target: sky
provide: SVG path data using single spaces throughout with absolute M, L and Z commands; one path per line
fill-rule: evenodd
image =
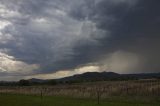
M 160 72 L 160 11 L 160 0 L 0 0 L 0 80 L 16 80 L 34 78 L 51 79 L 64 77 L 87 72 L 114 72 L 122 74 L 129 73 L 147 73 Z

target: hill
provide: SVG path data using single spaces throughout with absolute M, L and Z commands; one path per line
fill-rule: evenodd
M 159 79 L 160 77 L 160 73 L 148 73 L 132 74 L 120 74 L 112 72 L 88 72 L 86 73 L 75 75 L 72 76 L 59 79 L 55 79 L 58 81 L 65 82 L 83 82 L 98 81 L 106 81 L 111 80 L 109 81 L 120 80 L 134 80 L 149 79 Z

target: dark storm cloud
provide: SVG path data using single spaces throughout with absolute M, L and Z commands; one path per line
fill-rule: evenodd
M 121 72 L 132 72 L 146 72 L 159 71 L 160 56 L 159 55 L 160 51 L 159 46 L 160 37 L 159 35 L 160 19 L 159 6 L 160 2 L 157 0 L 90 0 L 12 0 L 14 1 L 6 0 L 0 0 L 1 5 L 0 6 L 1 10 L 0 21 L 5 24 L 7 22 L 11 23 L 1 30 L 2 35 L 0 35 L 0 52 L 13 56 L 15 60 L 22 62 L 28 65 L 38 64 L 41 68 L 32 68 L 38 71 L 33 71 L 33 73 L 45 73 L 54 72 L 61 70 L 73 69 L 88 64 L 99 65 L 103 70 Z M 116 61 L 120 62 L 120 59 L 125 62 L 119 66 Z M 116 70 L 122 68 L 120 71 Z
M 105 30 L 109 30 L 111 32 L 111 36 L 108 38 L 101 40 L 101 44 L 102 45 L 97 48 L 91 49 L 94 51 L 89 51 L 89 52 L 86 50 L 85 54 L 94 54 L 86 57 L 95 57 L 97 53 L 94 53 L 98 50 L 99 50 L 98 55 L 106 55 L 114 53 L 118 51 L 123 51 L 135 54 L 139 57 L 138 64 L 139 64 L 137 67 L 136 65 L 134 69 L 128 69 L 128 72 L 158 72 L 160 69 L 159 65 L 160 61 L 160 57 L 159 55 L 160 51 L 159 47 L 160 43 L 160 35 L 159 37 L 160 32 L 159 27 L 160 29 L 160 14 L 159 12 L 160 8 L 159 6 L 160 2 L 157 0 L 149 1 L 151 0 L 144 0 L 133 2 L 129 1 L 127 2 L 124 0 L 117 2 L 116 0 L 114 4 L 112 1 L 102 0 L 93 6 L 91 6 L 91 3 L 88 7 L 92 7 L 89 12 L 90 15 L 88 16 L 92 21 L 96 22 L 98 28 Z M 80 14 L 74 10 L 73 9 L 72 15 L 73 17 L 77 17 L 77 19 L 82 18 L 80 19 L 84 18 L 84 14 L 80 12 Z M 127 62 L 131 61 L 133 60 L 127 60 L 129 61 Z M 79 10 L 79 7 L 78 9 L 75 10 Z M 91 48 L 93 47 L 88 47 Z
M 90 45 L 98 45 L 98 40 L 96 39 L 100 39 L 105 35 L 105 31 L 96 28 L 95 23 L 89 20 L 78 20 L 71 17 L 67 14 L 70 10 L 74 9 L 74 5 L 81 3 L 81 2 L 72 0 L 71 2 L 60 0 L 46 0 L 48 1 L 41 0 L 35 1 L 31 0 L 27 1 L 23 0 L 16 0 L 12 1 L 1 0 L 1 5 L 2 3 L 1 9 L 3 10 L 1 13 L 1 18 L 11 24 L 7 25 L 1 32 L 3 33 L 2 39 L 3 38 L 3 43 L 0 44 L 1 49 L 6 49 L 5 53 L 14 57 L 16 60 L 24 62 L 30 65 L 35 64 L 41 65 L 39 70 L 34 73 L 40 72 L 45 73 L 52 71 L 56 71 L 64 69 L 69 69 L 73 68 L 82 63 L 83 62 L 73 62 L 75 56 L 79 56 L 80 53 L 76 52 L 74 49 L 77 45 L 81 46 Z M 4 39 L 9 35 L 11 39 Z M 102 35 L 96 35 L 100 33 Z M 84 59 L 86 61 L 88 61 Z
M 136 68 L 135 69 L 136 72 L 153 72 L 158 71 L 158 73 L 160 69 L 159 65 L 160 61 L 160 55 L 159 57 L 160 49 L 159 50 L 160 41 L 159 43 L 160 38 L 159 33 L 160 33 L 159 29 L 160 23 L 159 19 L 160 15 L 159 11 L 160 9 L 158 5 L 160 2 L 157 0 L 150 1 L 148 0 L 146 1 L 139 1 L 139 3 L 132 9 L 126 13 L 121 12 L 121 16 L 119 20 L 114 24 L 112 25 L 114 26 L 112 31 L 113 33 L 111 39 L 114 45 L 113 46 L 114 49 L 118 49 L 135 53 L 135 54 L 139 55 L 140 61 L 142 62 L 138 63 L 141 65 Z
M 153 72 L 158 71 L 158 73 L 160 69 L 159 65 L 160 61 L 160 55 L 159 57 L 160 49 L 159 50 L 160 41 L 159 43 L 160 38 L 159 33 L 160 33 L 159 29 L 160 23 L 159 19 L 160 15 L 159 11 L 160 9 L 158 5 L 160 2 L 157 0 L 150 1 L 148 0 L 146 1 L 141 1 L 130 11 L 124 14 L 122 13 L 122 18 L 117 22 L 120 24 L 115 24 L 115 26 L 112 32 L 114 32 L 112 37 L 111 38 L 115 45 L 114 46 L 115 49 L 119 49 L 127 51 L 132 52 L 139 55 L 141 60 L 141 61 L 139 64 L 142 66 L 137 67 L 135 71 L 149 72 Z M 119 26 L 120 27 L 115 27 L 117 26 Z

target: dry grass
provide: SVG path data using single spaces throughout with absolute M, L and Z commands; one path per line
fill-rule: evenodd
M 7 87 L 1 86 L 0 88 L 0 92 L 3 93 L 9 93 L 26 94 L 45 95 L 52 95 L 52 96 L 56 95 L 60 95 L 76 97 L 94 98 L 98 96 L 97 95 L 101 97 L 102 98 L 106 98 L 112 96 L 152 96 L 160 96 L 160 80 L 141 80 L 137 81 L 111 81 L 99 82 L 85 83 L 79 84 L 65 85 L 47 86 L 34 86 L 18 87 L 20 86 L 14 87 Z

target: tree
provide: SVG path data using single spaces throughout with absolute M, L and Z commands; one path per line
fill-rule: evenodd
M 26 80 L 22 79 L 24 80 L 20 80 L 19 83 L 20 86 L 29 86 L 30 85 L 30 81 Z
M 50 85 L 57 85 L 57 81 L 55 80 L 49 80 L 48 83 Z

